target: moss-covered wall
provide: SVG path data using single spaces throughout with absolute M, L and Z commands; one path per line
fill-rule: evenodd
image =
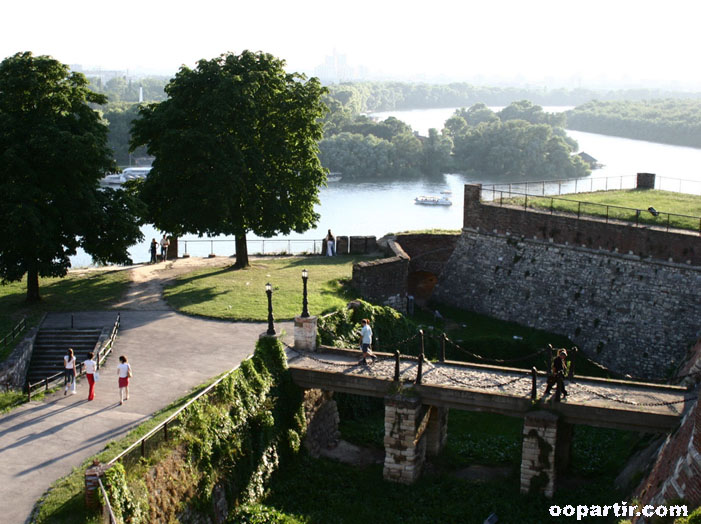
M 181 424 L 175 431 L 175 437 L 157 464 L 144 471 L 126 472 L 120 467 L 112 468 L 107 474 L 111 503 L 119 518 L 132 524 L 151 522 L 223 522 L 231 518 L 239 505 L 257 500 L 263 493 L 273 472 L 299 449 L 305 426 L 301 392 L 291 381 L 283 348 L 276 338 L 263 338 L 258 343 L 253 357 L 243 362 L 238 370 L 219 383 L 205 399 L 191 405 L 183 415 Z

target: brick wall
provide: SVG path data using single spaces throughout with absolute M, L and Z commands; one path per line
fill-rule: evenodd
M 636 490 L 633 497 L 640 499 L 640 506 L 668 504 L 676 500 L 683 499 L 690 510 L 701 505 L 701 410 L 697 400 L 691 409 L 687 412 L 679 429 L 667 438 L 666 442 L 662 446 L 652 470 Z M 644 523 L 646 519 L 640 518 L 632 522 Z
M 590 219 L 559 215 L 513 207 L 502 207 L 497 203 L 480 203 L 481 185 L 465 185 L 464 221 L 463 227 L 478 230 L 546 240 L 561 244 L 581 246 L 623 254 L 631 254 L 642 257 L 701 266 L 701 236 L 697 233 L 673 233 L 642 226 L 619 224 L 608 224 L 602 220 Z
M 397 243 L 390 241 L 389 248 L 393 254 L 391 257 L 373 261 L 355 263 L 353 267 L 352 285 L 362 297 L 372 302 L 384 305 L 388 305 L 399 311 L 406 312 L 406 303 L 409 257 Z

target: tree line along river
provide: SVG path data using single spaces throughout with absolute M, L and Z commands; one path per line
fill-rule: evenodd
M 309 252 L 320 249 L 320 240 L 330 228 L 335 235 L 374 235 L 379 237 L 391 232 L 428 229 L 461 229 L 462 222 L 463 187 L 465 183 L 496 183 L 523 182 L 524 180 L 497 180 L 479 179 L 458 174 L 445 174 L 439 177 L 424 179 L 406 179 L 329 182 L 328 186 L 320 191 L 320 204 L 316 207 L 321 216 L 317 228 L 303 233 L 262 240 L 249 233 L 249 253 L 266 252 Z M 603 177 L 609 177 L 608 188 L 629 187 L 637 172 L 656 173 L 663 189 L 701 194 L 701 149 L 668 145 L 568 130 L 567 134 L 579 142 L 579 150 L 593 156 L 604 167 L 592 171 L 591 175 L 578 183 L 579 189 L 605 189 Z M 451 116 L 455 108 L 377 112 L 372 116 L 381 120 L 393 116 L 405 122 L 422 135 L 427 135 L 430 127 L 441 129 L 446 119 Z M 213 252 L 217 256 L 233 255 L 234 250 L 234 237 L 217 237 L 211 240 L 187 234 L 179 243 L 179 254 L 186 252 L 192 256 L 206 256 Z M 160 239 L 162 233 L 148 225 L 143 227 L 144 241 L 130 248 L 130 254 L 135 263 L 149 260 L 148 246 L 152 238 Z M 414 205 L 414 198 L 421 195 L 438 195 L 443 191 L 452 191 L 453 206 L 426 206 Z M 71 261 L 74 268 L 89 265 L 92 259 L 80 251 Z M 565 111 L 570 107 L 543 107 L 548 112 Z M 549 186 L 549 192 L 557 191 L 557 186 Z

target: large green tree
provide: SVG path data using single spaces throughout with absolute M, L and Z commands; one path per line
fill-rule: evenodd
M 27 275 L 27 300 L 32 301 L 40 300 L 38 276 L 64 276 L 70 266 L 70 258 L 80 246 L 99 263 L 129 263 L 127 248 L 141 238 L 136 214 L 139 210 L 138 201 L 124 191 L 99 191 L 99 179 L 114 165 L 107 141 L 107 128 L 100 116 L 89 104 L 105 104 L 106 98 L 87 89 L 88 82 L 82 74 L 70 72 L 67 66 L 47 56 L 34 56 L 29 52 L 22 52 L 0 62 L 0 200 L 0 276 L 3 282 L 16 281 Z
M 284 72 L 285 62 L 269 54 L 244 51 L 241 55 L 227 54 L 211 60 L 200 60 L 194 70 L 183 66 L 166 87 L 167 100 L 142 107 L 139 118 L 133 124 L 131 148 L 146 144 L 148 152 L 155 157 L 152 170 L 140 189 L 141 198 L 148 206 L 148 218 L 157 228 L 175 234 L 236 235 L 236 267 L 247 267 L 246 233 L 251 232 L 264 237 L 278 233 L 303 232 L 312 227 L 320 217 L 314 210 L 320 185 L 325 182 L 325 172 L 319 163 L 317 142 L 322 136 L 321 118 L 326 108 L 320 99 L 326 91 L 315 77 L 307 80 L 303 75 Z

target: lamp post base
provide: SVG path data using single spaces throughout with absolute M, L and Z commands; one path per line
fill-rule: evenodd
M 303 317 L 299 316 L 295 317 L 294 326 L 294 349 L 301 351 L 317 351 L 317 316 Z

